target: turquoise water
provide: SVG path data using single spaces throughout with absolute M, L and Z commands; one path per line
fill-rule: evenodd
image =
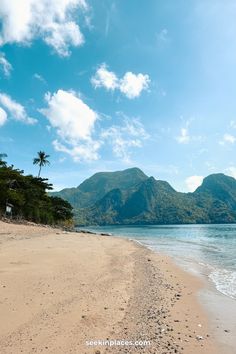
M 164 226 L 146 225 L 148 226 L 113 226 L 95 227 L 85 228 L 92 231 L 99 232 L 106 232 L 118 236 L 123 236 L 135 240 L 156 251 L 163 252 L 173 257 L 175 261 L 186 269 L 193 272 L 199 272 L 208 276 L 211 281 L 215 286 L 217 290 L 229 297 L 236 299 L 236 225 L 194 225 Z

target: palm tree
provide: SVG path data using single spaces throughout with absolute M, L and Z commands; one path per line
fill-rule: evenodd
M 40 151 L 36 154 L 38 155 L 37 157 L 33 159 L 33 164 L 38 165 L 39 165 L 39 169 L 38 178 L 40 177 L 41 172 L 41 168 L 46 165 L 50 165 L 50 163 L 47 159 L 51 156 L 50 155 L 46 155 L 46 153 L 42 151 Z

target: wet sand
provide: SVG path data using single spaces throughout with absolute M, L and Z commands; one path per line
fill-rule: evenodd
M 66 233 L 60 230 L 42 227 L 7 224 L 0 221 L 0 354 L 12 354 L 53 353 L 57 354 L 116 353 L 176 353 L 197 354 L 202 353 L 217 354 L 217 345 L 209 327 L 208 318 L 198 300 L 197 294 L 202 286 L 202 281 L 182 271 L 167 257 L 154 253 L 134 242 L 119 238 L 73 233 Z M 149 345 L 112 346 L 90 345 L 92 340 L 118 340 L 139 341 L 147 341 Z

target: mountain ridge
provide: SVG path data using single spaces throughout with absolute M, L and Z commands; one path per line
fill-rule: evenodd
M 83 225 L 87 225 L 94 224 L 98 225 L 119 224 L 162 224 L 217 223 L 231 223 L 236 222 L 236 180 L 232 177 L 227 176 L 221 173 L 212 174 L 204 178 L 201 186 L 191 193 L 177 192 L 167 181 L 156 180 L 153 176 L 149 177 L 142 172 L 139 168 L 131 168 L 122 171 L 110 172 L 99 172 L 82 182 L 78 187 L 64 190 L 50 194 L 59 196 L 70 202 L 74 208 L 76 224 Z

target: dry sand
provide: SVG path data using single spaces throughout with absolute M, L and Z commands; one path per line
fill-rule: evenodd
M 173 264 L 169 258 L 155 254 L 147 249 L 133 242 L 119 238 L 65 232 L 49 228 L 8 224 L 0 221 L 0 354 L 14 354 L 53 353 L 57 354 L 116 353 L 155 353 L 216 354 L 217 351 L 208 326 L 208 321 L 197 300 L 196 293 L 201 286 L 198 280 L 182 271 Z M 151 346 L 87 346 L 86 341 L 107 339 L 111 340 L 150 341 Z

